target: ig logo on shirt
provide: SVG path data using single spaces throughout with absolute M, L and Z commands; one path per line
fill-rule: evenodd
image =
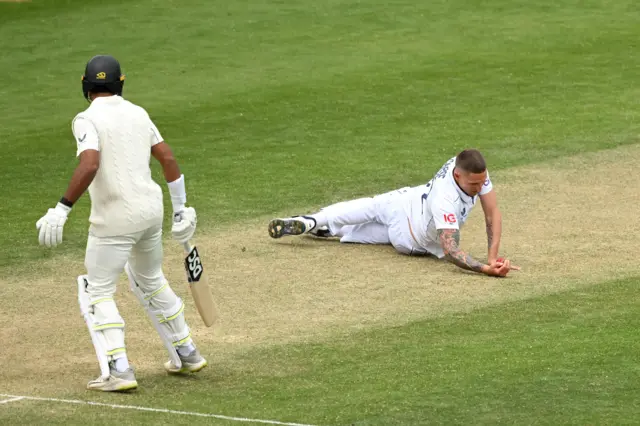
M 445 214 L 443 215 L 444 221 L 450 224 L 452 224 L 456 223 L 456 218 L 455 214 L 451 213 L 449 214 Z

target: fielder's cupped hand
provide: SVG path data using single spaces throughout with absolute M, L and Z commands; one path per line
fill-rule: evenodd
M 510 264 L 510 270 L 513 270 L 520 271 L 521 268 L 520 267 L 515 265 L 511 263 Z M 496 262 L 502 264 L 505 262 L 505 259 L 501 257 L 497 259 Z
M 174 239 L 183 244 L 189 241 L 193 236 L 196 230 L 197 218 L 195 209 L 191 207 L 185 207 L 182 211 L 174 212 L 174 216 L 172 228 L 172 235 Z
M 59 203 L 58 203 L 55 208 L 50 208 L 44 216 L 37 221 L 36 227 L 39 231 L 39 244 L 49 247 L 54 247 L 61 243 L 63 239 L 63 228 L 71 208 Z
M 505 259 L 503 262 L 496 261 L 489 264 L 489 270 L 487 275 L 498 277 L 506 277 L 511 268 L 510 261 Z
M 514 270 L 519 271 L 521 267 L 511 264 L 510 260 L 504 259 L 505 258 L 500 258 L 494 261 L 489 264 L 490 269 L 489 271 L 489 275 L 499 277 L 506 277 L 510 270 Z

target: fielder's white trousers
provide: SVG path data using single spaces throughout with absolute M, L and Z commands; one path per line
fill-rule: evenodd
M 420 247 L 413 238 L 409 225 L 408 218 L 404 208 L 405 198 L 408 188 L 403 188 L 371 197 L 361 198 L 331 205 L 322 209 L 322 213 L 326 215 L 329 229 L 334 236 L 340 237 L 340 243 L 383 244 L 390 244 L 400 253 L 411 255 L 425 255 L 427 251 Z

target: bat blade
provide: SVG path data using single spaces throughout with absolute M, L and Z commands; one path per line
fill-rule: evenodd
M 207 277 L 204 273 L 203 266 L 197 248 L 189 242 L 184 244 L 185 254 L 185 268 L 187 275 L 188 284 L 194 301 L 199 314 L 204 323 L 207 327 L 211 327 L 218 319 L 218 311 L 209 286 Z

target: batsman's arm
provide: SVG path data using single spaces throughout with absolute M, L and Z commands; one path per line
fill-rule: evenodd
M 496 192 L 493 190 L 488 193 L 480 196 L 482 206 L 485 218 L 486 229 L 488 245 L 488 263 L 493 263 L 498 259 L 502 230 L 502 215 L 498 206 Z
M 173 182 L 180 178 L 181 172 L 174 155 L 170 147 L 166 142 L 163 141 L 156 144 L 151 147 L 151 155 L 162 165 L 164 176 L 167 182 Z
M 99 151 L 91 149 L 86 149 L 79 154 L 79 163 L 73 174 L 67 189 L 64 195 L 64 199 L 70 203 L 69 207 L 77 201 L 88 188 L 95 177 L 98 171 L 100 164 L 100 155 Z
M 184 211 L 186 202 L 186 192 L 184 175 L 181 172 L 172 150 L 165 141 L 156 144 L 151 147 L 151 152 L 153 156 L 162 166 L 165 179 L 167 183 L 169 190 L 174 213 Z
M 489 270 L 487 265 L 481 263 L 459 248 L 460 232 L 458 229 L 438 229 L 437 231 L 439 240 L 444 252 L 446 259 L 450 262 L 463 269 L 481 273 L 488 274 Z

